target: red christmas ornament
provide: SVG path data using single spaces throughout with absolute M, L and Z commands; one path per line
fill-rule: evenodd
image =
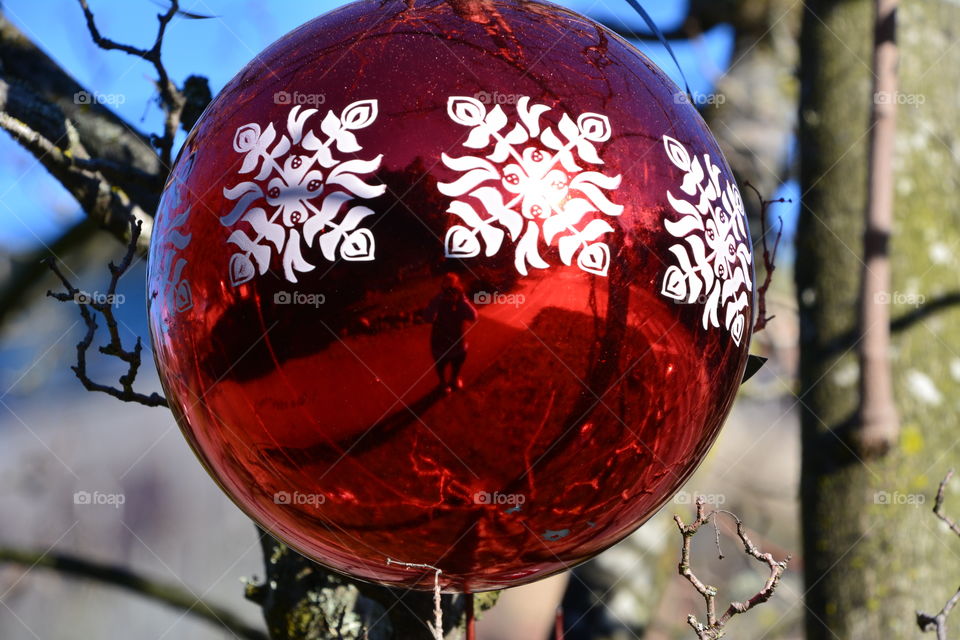
M 611 31 L 573 12 L 537 1 L 501 2 L 488 14 L 471 14 L 440 0 L 353 3 L 296 29 L 260 54 L 218 95 L 183 146 L 160 205 L 150 256 L 150 319 L 156 358 L 172 408 L 193 449 L 222 488 L 250 517 L 298 550 L 329 567 L 367 580 L 430 589 L 434 573 L 394 563 L 437 566 L 445 590 L 476 591 L 522 584 L 582 562 L 630 534 L 674 493 L 702 460 L 729 410 L 746 364 L 754 292 L 751 245 L 740 193 L 713 136 L 681 92 L 654 64 Z

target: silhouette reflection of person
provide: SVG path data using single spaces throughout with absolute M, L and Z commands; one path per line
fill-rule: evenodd
M 478 315 L 476 310 L 467 299 L 459 277 L 453 273 L 449 273 L 444 276 L 441 286 L 441 292 L 429 303 L 424 312 L 424 319 L 432 323 L 431 340 L 431 349 L 440 383 L 440 389 L 445 393 L 449 393 L 454 389 L 462 389 L 464 384 L 459 374 L 467 356 L 467 343 L 464 337 L 466 324 L 476 321 Z M 446 370 L 449 365 L 450 375 L 446 377 Z

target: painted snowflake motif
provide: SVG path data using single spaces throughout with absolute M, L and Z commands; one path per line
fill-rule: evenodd
M 187 206 L 171 220 L 166 237 L 167 250 L 160 254 L 159 271 L 162 275 L 167 310 L 172 308 L 175 314 L 187 311 L 193 307 L 192 289 L 184 273 L 189 262 L 181 254 L 191 242 L 192 234 L 185 232 L 185 225 L 190 215 L 191 207 Z M 196 155 L 192 152 L 174 173 L 172 186 L 165 190 L 160 208 L 170 212 L 183 208 L 183 193 L 187 190 L 186 178 L 191 172 Z
M 516 102 L 518 121 L 508 130 L 509 119 L 499 104 L 489 111 L 482 102 L 471 97 L 453 96 L 448 100 L 448 114 L 452 121 L 472 128 L 463 146 L 480 151 L 492 146 L 492 151 L 482 157 L 471 155 L 453 157 L 443 154 L 441 159 L 447 167 L 462 174 L 454 182 L 438 184 L 439 192 L 454 198 L 447 210 L 462 222 L 449 228 L 445 238 L 445 256 L 453 258 L 472 258 L 483 252 L 488 257 L 497 254 L 507 234 L 514 243 L 514 264 L 520 274 L 527 275 L 529 267 L 545 269 L 551 266 L 541 257 L 540 248 L 556 246 L 562 263 L 571 265 L 575 255 L 578 267 L 587 272 L 606 277 L 610 261 L 610 246 L 598 239 L 615 230 L 600 214 L 619 216 L 624 208 L 610 201 L 602 190 L 615 190 L 622 178 L 583 168 L 580 164 L 599 166 L 603 164 L 594 145 L 610 139 L 611 131 L 608 117 L 594 113 L 583 113 L 576 121 L 564 113 L 557 126 L 559 136 L 551 126 L 542 127 L 541 118 L 551 107 L 532 103 L 526 95 Z
M 220 219 L 223 226 L 232 227 L 241 221 L 247 224 L 231 234 L 227 241 L 241 249 L 230 259 L 229 276 L 234 287 L 267 272 L 275 250 L 280 255 L 286 281 L 297 282 L 296 273 L 312 271 L 315 267 L 302 253 L 303 244 L 310 248 L 316 244 L 325 260 L 370 261 L 375 258 L 375 243 L 371 230 L 357 227 L 373 211 L 363 206 L 353 206 L 340 218 L 342 208 L 356 198 L 372 198 L 383 194 L 386 186 L 367 184 L 360 176 L 379 169 L 382 154 L 368 160 L 358 159 L 343 160 L 334 157 L 333 147 L 340 153 L 355 153 L 362 150 L 354 132 L 370 125 L 378 115 L 377 100 L 363 100 L 348 105 L 339 115 L 329 110 L 318 126 L 322 139 L 305 126 L 319 110 L 293 106 L 288 115 L 285 135 L 278 136 L 272 122 L 263 131 L 257 123 L 246 124 L 237 130 L 233 142 L 234 151 L 244 155 L 239 174 L 255 173 L 251 179 L 224 190 L 224 197 L 238 201 L 232 211 Z
M 667 197 L 672 207 L 681 216 L 676 220 L 664 220 L 664 226 L 669 233 L 680 240 L 669 248 L 678 263 L 668 268 L 663 278 L 661 294 L 680 303 L 703 303 L 702 325 L 705 329 L 722 325 L 730 334 L 736 345 L 740 344 L 750 320 L 747 314 L 752 292 L 752 261 L 748 241 L 746 216 L 740 191 L 732 181 L 727 181 L 721 189 L 720 171 L 707 154 L 693 158 L 682 144 L 669 136 L 663 136 L 664 147 L 671 162 L 685 173 L 679 189 L 690 199 L 675 196 L 668 190 Z
M 173 309 L 175 313 L 181 313 L 193 308 L 192 293 L 189 282 L 184 276 L 184 271 L 187 266 L 187 260 L 180 254 L 190 243 L 193 234 L 184 233 L 181 228 L 186 222 L 190 214 L 189 207 L 171 221 L 168 236 L 168 243 L 173 246 L 165 255 L 160 267 L 165 288 L 166 304 L 167 308 Z

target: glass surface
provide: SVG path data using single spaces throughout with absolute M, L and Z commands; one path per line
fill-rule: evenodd
M 388 584 L 432 588 L 433 574 L 386 561 L 438 566 L 445 590 L 478 591 L 529 582 L 583 561 L 628 535 L 671 497 L 705 456 L 730 408 L 745 366 L 753 308 L 751 244 L 733 177 L 705 123 L 669 79 L 636 49 L 594 22 L 567 10 L 538 2 L 495 2 L 497 28 L 461 17 L 445 2 L 354 3 L 296 29 L 256 57 L 218 96 L 187 139 L 162 199 L 149 258 L 150 321 L 157 362 L 175 414 L 190 445 L 222 489 L 254 520 L 303 553 L 336 570 Z

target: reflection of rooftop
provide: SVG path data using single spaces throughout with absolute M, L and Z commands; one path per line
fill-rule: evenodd
M 607 320 L 586 308 L 570 309 L 570 299 L 587 300 L 581 278 L 532 279 L 513 294 L 523 303 L 482 305 L 479 320 L 468 329 L 469 354 L 463 373 L 467 388 L 447 396 L 438 393 L 429 344 L 430 325 L 413 325 L 339 339 L 317 354 L 288 361 L 284 374 L 274 371 L 257 382 L 292 402 L 227 406 L 232 381 L 223 381 L 208 397 L 225 423 L 250 425 L 243 433 L 254 449 L 233 451 L 261 482 L 321 487 L 328 498 L 323 515 L 343 531 L 384 527 L 416 533 L 423 522 L 411 517 L 410 506 L 446 514 L 450 530 L 459 530 L 478 514 L 470 498 L 476 491 L 521 491 L 531 500 L 518 512 L 490 513 L 491 526 L 519 528 L 510 535 L 528 535 L 519 522 L 535 522 L 538 535 L 573 549 L 588 539 L 612 540 L 652 503 L 657 485 L 678 483 L 702 444 L 702 433 L 683 422 L 695 397 L 665 398 L 657 391 L 668 374 L 685 378 L 676 382 L 686 388 L 702 388 L 702 372 L 677 359 L 676 337 L 649 322 L 627 326 L 616 342 L 604 344 Z M 458 561 L 496 551 L 477 541 Z M 603 514 L 630 505 L 622 520 L 612 522 Z M 376 526 L 368 518 L 372 503 L 381 511 Z M 248 424 L 253 414 L 270 430 Z M 304 512 L 303 518 L 316 518 L 316 512 Z M 550 537 L 547 531 L 568 533 Z

